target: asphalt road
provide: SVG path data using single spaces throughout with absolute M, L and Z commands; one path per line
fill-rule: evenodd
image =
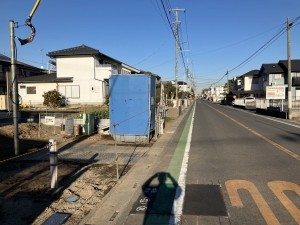
M 300 225 L 300 125 L 293 126 L 285 124 L 284 120 L 271 119 L 242 110 L 198 100 L 196 106 L 186 181 L 186 191 L 183 212 L 182 224 L 251 224 L 255 225 L 262 224 L 274 225 L 279 224 Z

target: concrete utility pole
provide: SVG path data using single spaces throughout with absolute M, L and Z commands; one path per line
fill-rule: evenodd
M 288 74 L 288 119 L 292 119 L 292 85 L 291 68 L 291 64 L 290 47 L 290 21 L 288 17 L 287 20 L 287 58 Z
M 227 94 L 229 94 L 229 83 L 228 74 L 229 76 L 228 68 L 226 73 L 227 75 Z
M 179 31 L 178 33 L 179 28 L 178 11 L 185 11 L 185 9 L 181 9 L 175 8 L 177 9 L 173 9 L 170 11 L 175 11 L 176 20 L 175 21 L 175 78 L 176 96 L 176 107 L 179 107 L 178 102 L 178 56 L 179 38 Z
M 18 118 L 19 107 L 18 90 L 18 81 L 16 73 L 16 65 L 15 46 L 15 36 L 14 31 L 15 23 L 11 19 L 10 24 L 10 42 L 11 62 L 11 68 L 12 84 L 13 112 L 14 133 L 14 146 L 15 154 L 16 156 L 20 154 L 19 149 L 19 137 Z

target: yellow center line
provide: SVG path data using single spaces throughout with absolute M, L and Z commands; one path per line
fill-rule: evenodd
M 232 118 L 226 114 L 208 105 L 206 106 L 208 106 L 219 113 L 226 117 L 235 123 L 246 129 L 254 134 L 272 145 L 283 152 L 289 155 L 297 160 L 300 160 L 300 156 L 284 147 L 277 143 L 271 140 L 263 135 L 252 129 Z

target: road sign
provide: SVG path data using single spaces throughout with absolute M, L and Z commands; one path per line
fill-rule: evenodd
M 279 86 L 267 86 L 266 89 L 266 99 L 285 99 L 285 91 L 286 87 L 283 85 Z

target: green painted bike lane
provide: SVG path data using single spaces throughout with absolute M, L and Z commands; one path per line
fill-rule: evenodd
M 158 191 L 156 195 L 154 200 L 148 205 L 148 209 L 145 215 L 144 221 L 143 225 L 150 225 L 155 224 L 166 225 L 173 224 L 172 218 L 175 217 L 171 214 L 175 197 L 179 196 L 181 192 L 181 188 L 178 184 L 182 163 L 187 143 L 189 132 L 192 122 L 193 113 L 195 104 L 191 110 L 190 109 L 189 115 L 181 135 L 177 144 L 173 155 L 168 167 L 167 171 L 158 175 L 159 183 Z

